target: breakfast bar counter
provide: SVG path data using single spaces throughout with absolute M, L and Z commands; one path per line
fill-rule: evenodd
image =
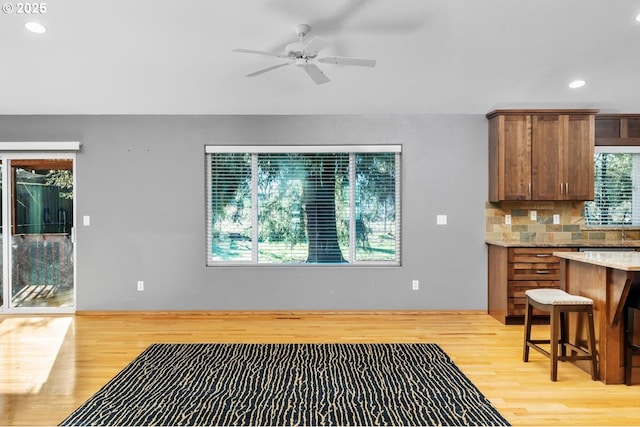
M 624 307 L 627 296 L 632 286 L 640 286 L 640 252 L 625 251 L 623 252 L 554 252 L 553 255 L 561 259 L 560 274 L 560 287 L 570 293 L 591 298 L 594 302 L 594 317 L 596 333 L 596 345 L 599 357 L 599 379 L 606 384 L 624 384 Z M 586 342 L 586 326 L 570 318 L 569 331 L 571 338 L 580 342 Z M 577 364 L 588 371 L 588 365 Z M 639 378 L 635 377 L 632 382 L 637 383 Z M 635 368 L 634 373 L 640 371 Z

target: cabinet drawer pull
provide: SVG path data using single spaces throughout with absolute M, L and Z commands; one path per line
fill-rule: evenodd
M 548 274 L 551 272 L 548 270 L 536 270 L 536 274 Z
M 536 254 L 536 257 L 550 257 L 553 255 L 549 254 Z

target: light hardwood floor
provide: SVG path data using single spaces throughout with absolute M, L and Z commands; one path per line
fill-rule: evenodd
M 242 342 L 254 343 L 319 342 L 375 343 L 390 342 L 430 342 L 439 344 L 512 425 L 640 425 L 640 386 L 608 385 L 592 381 L 589 374 L 568 363 L 560 363 L 557 383 L 549 381 L 549 360 L 532 351 L 529 363 L 522 363 L 522 326 L 505 326 L 482 312 L 257 312 L 119 313 L 85 313 L 74 316 L 3 316 L 0 321 L 0 425 L 56 425 L 113 377 L 150 344 L 164 342 Z M 548 335 L 548 326 L 536 325 L 533 334 Z

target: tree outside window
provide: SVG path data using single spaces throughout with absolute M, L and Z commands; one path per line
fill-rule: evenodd
M 350 151 L 333 146 L 322 146 L 323 150 L 313 151 L 318 147 L 306 147 L 302 152 L 291 152 L 295 147 L 259 147 L 254 151 L 238 152 L 242 147 L 209 147 L 207 157 L 208 171 L 208 265 L 237 264 L 287 264 L 314 265 L 374 263 L 398 265 L 400 260 L 399 241 L 399 185 L 400 151 L 398 145 L 391 151 L 376 151 L 376 146 L 367 146 L 361 151 Z

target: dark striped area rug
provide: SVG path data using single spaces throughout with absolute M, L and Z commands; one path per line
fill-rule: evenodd
M 92 397 L 63 421 L 60 425 L 107 425 L 130 426 L 154 425 L 189 426 L 220 425 L 280 426 L 299 425 L 312 426 L 327 425 L 350 426 L 399 425 L 510 425 L 437 344 L 153 344 Z

